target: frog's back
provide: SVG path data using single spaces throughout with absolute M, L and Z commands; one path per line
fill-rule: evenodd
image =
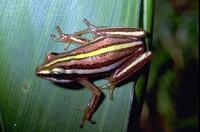
M 119 66 L 120 65 L 129 58 L 133 54 L 137 51 L 138 47 L 141 47 L 143 50 L 143 42 L 141 41 L 133 41 L 132 39 L 128 39 L 111 37 L 101 37 L 83 46 L 66 53 L 63 53 L 57 56 L 51 61 L 46 64 L 47 65 L 58 69 L 64 73 L 65 74 L 93 74 L 105 72 L 109 71 Z

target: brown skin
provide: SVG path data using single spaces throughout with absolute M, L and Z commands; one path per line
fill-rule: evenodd
M 142 29 L 128 28 L 101 28 L 91 25 L 87 20 L 83 22 L 87 23 L 88 29 L 77 32 L 73 34 L 64 34 L 59 27 L 56 28 L 58 33 L 59 33 L 59 37 L 56 38 L 54 34 L 52 37 L 55 41 L 66 43 L 74 42 L 84 46 L 82 46 L 69 52 L 63 53 L 49 53 L 45 60 L 44 64 L 40 66 L 36 69 L 36 75 L 45 79 L 46 77 L 51 78 L 48 80 L 55 81 L 50 77 L 57 77 L 67 81 L 66 82 L 76 81 L 91 91 L 93 95 L 91 100 L 88 105 L 84 111 L 84 113 L 80 126 L 82 128 L 86 121 L 88 121 L 93 124 L 92 116 L 96 109 L 100 101 L 101 95 L 102 94 L 99 88 L 93 84 L 88 81 L 89 78 L 93 78 L 93 76 L 97 76 L 97 74 L 70 74 L 66 76 L 60 74 L 58 75 L 51 75 L 53 74 L 46 75 L 40 74 L 40 71 L 43 70 L 45 64 L 52 61 L 63 57 L 72 56 L 78 54 L 86 53 L 93 50 L 100 49 L 100 48 L 116 44 L 122 44 L 132 42 L 136 42 L 141 41 L 143 36 L 137 36 L 121 35 L 116 35 L 111 32 L 120 32 L 127 33 L 125 32 L 143 31 Z M 75 60 L 64 62 L 58 63 L 48 67 L 48 71 L 50 69 L 64 67 L 70 69 L 77 69 L 81 68 L 82 70 L 87 69 L 91 69 L 101 67 L 108 65 L 108 66 L 113 64 L 116 62 L 122 61 L 124 62 L 111 72 L 109 70 L 107 74 L 103 72 L 102 74 L 108 75 L 108 79 L 110 83 L 108 84 L 109 88 L 108 87 L 110 95 L 109 98 L 112 99 L 113 90 L 118 83 L 128 78 L 129 77 L 141 68 L 152 59 L 152 52 L 144 52 L 144 45 L 140 45 L 142 46 L 137 46 L 117 51 L 110 52 L 90 58 L 83 58 L 79 60 Z M 95 34 L 97 38 L 91 41 L 80 36 L 87 33 Z M 125 72 L 124 69 L 128 69 Z

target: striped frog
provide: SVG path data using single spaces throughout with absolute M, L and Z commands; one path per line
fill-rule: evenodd
M 119 27 L 97 27 L 92 25 L 84 18 L 84 22 L 88 27 L 87 29 L 77 32 L 73 34 L 64 34 L 59 27 L 56 28 L 59 36 L 52 35 L 52 38 L 56 41 L 65 43 L 69 43 L 74 42 L 81 45 L 81 46 L 73 50 L 66 52 L 62 53 L 58 53 L 52 52 L 48 54 L 43 64 L 36 68 L 36 76 L 55 82 L 62 83 L 78 82 L 79 83 L 91 91 L 93 95 L 91 100 L 88 105 L 84 111 L 83 117 L 80 124 L 80 127 L 83 127 L 84 123 L 88 120 L 91 124 L 95 123 L 92 119 L 93 114 L 99 104 L 102 93 L 99 88 L 89 81 L 89 79 L 101 76 L 107 78 L 109 82 L 108 86 L 109 92 L 109 98 L 112 99 L 114 89 L 116 85 L 126 79 L 132 75 L 150 61 L 152 57 L 152 51 L 145 51 L 145 46 L 143 40 L 145 36 L 145 30 L 137 28 Z M 94 38 L 91 40 L 81 37 L 83 35 L 88 33 L 94 34 Z

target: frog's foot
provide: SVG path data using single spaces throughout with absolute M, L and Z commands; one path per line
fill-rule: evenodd
M 54 41 L 59 42 L 66 43 L 70 43 L 71 41 L 71 39 L 70 39 L 72 35 L 70 34 L 64 34 L 59 26 L 56 26 L 56 30 L 59 35 L 60 36 L 55 37 L 57 36 L 54 34 L 51 35 L 51 37 Z
M 85 18 L 83 19 L 83 23 L 85 23 L 88 28 L 88 30 L 93 31 L 94 31 L 98 28 L 97 27 L 93 25 Z
M 87 121 L 92 124 L 96 124 L 97 123 L 93 120 L 92 119 L 92 114 L 90 110 L 88 109 L 90 108 L 86 108 L 86 111 L 85 109 L 84 114 L 82 120 L 80 124 L 80 128 L 84 128 L 83 127 L 86 122 Z

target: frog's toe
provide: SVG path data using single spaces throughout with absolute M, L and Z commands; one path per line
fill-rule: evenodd
M 83 116 L 82 120 L 79 126 L 81 128 L 83 128 L 84 125 L 87 121 L 92 124 L 96 124 L 97 123 L 93 120 L 92 119 L 92 115 L 90 113 L 86 112 L 85 112 Z

